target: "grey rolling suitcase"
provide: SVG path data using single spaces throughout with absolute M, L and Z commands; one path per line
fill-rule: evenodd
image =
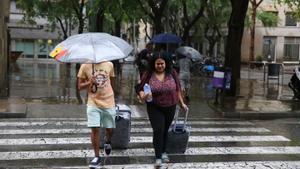
M 188 141 L 190 133 L 190 128 L 191 127 L 187 126 L 188 110 L 185 112 L 185 116 L 183 120 L 179 120 L 179 113 L 180 108 L 178 107 L 177 107 L 175 115 L 173 124 L 170 127 L 168 133 L 168 139 L 167 143 L 166 152 L 170 154 L 183 153 L 186 151 L 188 145 Z
M 131 123 L 131 110 L 127 105 L 123 104 L 117 104 L 116 107 L 116 127 L 117 128 L 113 129 L 113 135 L 111 140 L 111 144 L 113 149 L 124 149 L 128 148 L 129 143 L 130 139 Z M 102 128 L 100 130 L 100 143 L 101 143 L 100 147 L 102 148 L 105 141 L 104 140 L 105 134 L 105 130 L 106 129 Z

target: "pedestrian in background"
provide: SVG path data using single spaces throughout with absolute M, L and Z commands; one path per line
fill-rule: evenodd
M 192 61 L 190 57 L 185 56 L 178 54 L 178 62 L 179 72 L 179 76 L 181 87 L 182 94 L 185 102 L 188 103 L 190 100 L 189 96 L 190 84 L 190 77 L 191 75 L 190 70 L 192 65 Z
M 138 53 L 137 58 L 135 62 L 137 64 L 140 76 L 141 77 L 142 75 L 148 68 L 149 63 L 151 58 L 151 54 L 153 49 L 153 44 L 150 42 L 146 44 L 146 48 L 139 52 L 139 55 Z
M 112 149 L 111 145 L 112 129 L 116 127 L 115 122 L 116 113 L 114 95 L 114 76 L 115 78 L 113 63 L 111 62 L 103 62 L 96 64 L 82 64 L 78 73 L 78 89 L 87 89 L 88 94 L 87 109 L 86 111 L 87 115 L 87 125 L 91 130 L 91 141 L 95 156 L 91 161 L 89 167 L 93 168 L 100 167 L 101 161 L 99 154 L 100 140 L 100 135 L 99 131 L 100 127 L 106 128 L 106 132 L 104 148 L 104 154 L 109 155 Z
M 147 102 L 147 111 L 149 118 L 153 131 L 153 144 L 155 151 L 155 167 L 159 168 L 163 162 L 169 162 L 169 159 L 166 153 L 166 146 L 168 138 L 168 130 L 173 120 L 175 113 L 176 105 L 179 104 L 182 108 L 187 109 L 187 105 L 183 101 L 181 94 L 180 87 L 180 83 L 176 71 L 172 67 L 171 58 L 164 52 L 154 52 L 149 66 L 149 70 L 144 73 L 141 79 L 140 85 L 137 90 L 140 98 L 144 101 L 148 100 L 152 98 L 153 101 Z M 145 94 L 143 88 L 145 84 L 149 84 L 151 89 L 151 93 Z

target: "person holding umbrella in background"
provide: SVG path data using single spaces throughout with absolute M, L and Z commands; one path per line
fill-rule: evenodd
M 190 86 L 190 81 L 191 75 L 190 70 L 192 65 L 192 61 L 190 57 L 187 57 L 180 54 L 178 54 L 178 60 L 179 74 L 179 78 L 181 86 L 182 96 L 183 94 L 183 98 L 187 104 L 190 100 L 189 95 Z
M 179 76 L 181 87 L 183 97 L 187 104 L 190 100 L 189 95 L 190 86 L 191 88 L 190 81 L 191 75 L 190 70 L 192 66 L 192 62 L 194 61 L 201 60 L 201 59 L 203 56 L 195 49 L 191 47 L 187 46 L 184 46 L 177 48 L 175 52 L 177 56 L 178 60 L 179 74 Z

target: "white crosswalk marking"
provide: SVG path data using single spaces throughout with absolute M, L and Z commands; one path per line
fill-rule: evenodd
M 289 161 L 285 160 L 281 161 L 256 161 L 244 157 L 235 162 L 219 162 L 217 157 L 216 162 L 206 162 L 199 161 L 192 157 L 201 156 L 225 156 L 260 155 L 271 159 L 270 156 L 300 156 L 300 146 L 289 144 L 291 140 L 283 136 L 274 134 L 268 129 L 261 127 L 256 127 L 255 124 L 248 121 L 236 120 L 223 120 L 219 119 L 202 119 L 189 121 L 190 131 L 192 133 L 189 137 L 189 146 L 184 154 L 185 158 L 191 161 L 182 161 L 168 164 L 168 169 L 194 169 L 199 168 L 246 169 L 255 167 L 261 169 L 268 168 L 300 168 L 300 161 Z M 6 163 L 19 161 L 28 164 L 27 160 L 54 160 L 53 165 L 49 166 L 51 168 L 86 168 L 89 159 L 93 157 L 94 153 L 92 149 L 89 135 L 91 130 L 86 127 L 86 120 L 83 118 L 45 118 L 35 119 L 0 119 L 0 166 L 6 167 Z M 152 131 L 148 119 L 132 119 L 130 143 L 130 148 L 123 150 L 114 149 L 109 157 L 113 160 L 117 160 L 121 158 L 127 158 L 131 159 L 144 158 L 152 160 L 154 156 L 154 150 L 152 147 Z M 104 167 L 108 169 L 144 169 L 153 168 L 153 164 L 148 161 L 135 163 L 138 160 L 129 160 L 128 164 L 117 165 L 109 164 Z M 63 159 L 73 160 L 78 162 L 78 159 L 85 159 L 79 165 L 71 163 L 66 166 Z M 171 160 L 174 155 L 170 154 Z M 175 155 L 180 157 L 180 154 Z
M 223 155 L 254 154 L 300 154 L 300 147 L 294 146 L 292 147 L 214 147 L 192 148 L 187 148 L 185 155 Z M 30 159 L 65 158 L 70 158 L 89 157 L 93 157 L 93 150 L 57 150 L 55 151 L 31 151 L 9 152 L 0 152 L 0 160 L 7 160 L 26 159 Z M 111 157 L 118 156 L 116 157 L 125 156 L 133 156 L 131 155 L 140 156 L 153 156 L 154 152 L 153 148 L 144 148 L 142 149 L 136 149 L 118 150 L 114 150 L 110 155 Z
M 13 121 L 7 122 L 2 122 L 0 123 L 0 127 L 17 126 L 21 127 L 30 126 L 37 126 L 54 125 L 59 126 L 68 125 L 72 125 L 85 126 L 87 125 L 86 121 L 77 121 L 71 120 L 69 121 L 43 121 L 17 122 L 11 122 Z M 254 124 L 250 122 L 232 121 L 189 121 L 188 124 L 191 125 L 243 125 L 254 125 Z M 132 121 L 131 125 L 141 125 L 150 124 L 149 121 Z
M 90 142 L 90 138 L 88 137 L 80 137 L 72 138 L 68 137 L 64 138 L 44 138 L 40 137 L 42 138 L 37 138 L 15 139 L 0 139 L 0 145 L 31 145 L 52 144 L 57 144 L 55 145 L 62 144 L 89 144 Z M 190 136 L 189 138 L 189 142 L 246 142 L 250 141 L 255 142 L 260 142 L 265 141 L 263 142 L 274 141 L 290 141 L 290 140 L 282 136 Z M 129 139 L 131 143 L 151 143 L 152 141 L 152 137 L 148 136 L 149 137 L 139 137 L 133 136 Z
M 277 169 L 299 169 L 300 167 L 300 161 L 250 161 L 244 162 L 236 161 L 234 162 L 204 162 L 196 163 L 198 162 L 190 163 L 177 163 L 165 164 L 165 167 L 167 167 L 171 169 L 255 169 L 268 169 L 272 168 Z M 108 169 L 153 169 L 153 164 L 135 164 L 131 165 L 106 165 L 105 168 Z M 80 169 L 85 167 L 83 166 L 77 166 L 73 167 L 60 167 L 60 169 L 68 168 L 71 169 Z
M 0 130 L 0 134 L 60 134 L 67 133 L 71 134 L 86 133 L 90 133 L 90 129 L 86 128 L 80 128 L 82 129 L 76 128 L 78 129 L 16 129 L 18 130 L 8 129 Z M 270 132 L 270 130 L 263 128 L 254 128 L 256 127 L 249 128 L 235 128 L 231 127 L 223 128 L 202 128 L 194 127 L 189 130 L 192 132 L 250 132 L 259 133 Z M 152 128 L 132 128 L 131 131 L 133 133 L 148 133 L 152 132 Z

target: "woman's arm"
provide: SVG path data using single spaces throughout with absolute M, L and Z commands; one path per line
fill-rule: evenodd
M 181 91 L 180 90 L 176 93 L 178 93 L 179 103 L 180 107 L 185 110 L 189 109 L 188 108 L 188 106 L 184 103 Z

